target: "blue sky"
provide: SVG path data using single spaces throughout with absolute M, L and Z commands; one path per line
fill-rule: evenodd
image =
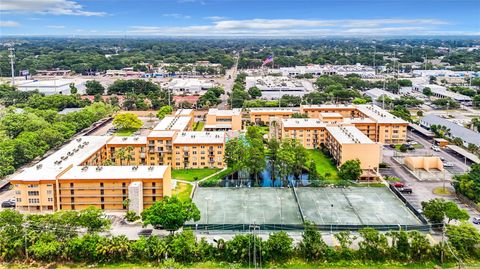
M 89 35 L 195 36 L 276 36 L 280 37 L 299 36 L 321 37 L 326 36 L 374 36 L 397 35 L 480 35 L 480 0 L 338 0 L 334 1 L 320 0 L 285 0 L 281 1 L 273 0 L 0 0 L 0 35 Z

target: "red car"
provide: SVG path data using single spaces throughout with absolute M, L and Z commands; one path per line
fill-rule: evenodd
M 401 188 L 405 187 L 405 184 L 402 182 L 395 182 L 394 185 L 395 188 Z

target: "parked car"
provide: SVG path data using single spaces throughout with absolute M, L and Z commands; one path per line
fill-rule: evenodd
M 393 184 L 395 188 L 401 188 L 405 187 L 405 184 L 402 182 L 396 182 Z
M 455 165 L 451 162 L 444 162 L 443 165 L 445 167 L 452 167 Z
M 8 200 L 3 202 L 2 201 L 1 207 L 4 208 L 15 208 L 16 204 L 15 200 Z
M 401 188 L 398 190 L 402 193 L 411 194 L 413 191 L 414 190 L 410 187 L 405 187 Z
M 437 152 L 441 151 L 440 150 L 440 148 L 438 146 L 434 145 L 433 146 L 432 144 L 431 149 Z
M 411 141 L 406 144 L 408 144 L 414 146 L 412 145 L 416 145 L 419 143 L 415 141 Z
M 480 223 L 480 217 L 473 217 L 472 222 L 474 224 L 479 225 Z

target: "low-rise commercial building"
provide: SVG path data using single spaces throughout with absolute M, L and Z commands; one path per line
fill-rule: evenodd
M 472 98 L 468 96 L 464 95 L 451 91 L 450 91 L 445 87 L 439 85 L 431 84 L 423 84 L 419 85 L 414 85 L 413 88 L 418 91 L 422 91 L 426 88 L 430 88 L 434 97 L 443 98 L 449 98 L 454 100 L 458 102 L 465 103 L 472 102 Z
M 176 78 L 171 81 L 165 84 L 164 88 L 171 90 L 175 93 L 180 94 L 201 94 L 209 89 L 215 87 L 214 83 L 209 81 L 192 78 Z
M 60 94 L 67 95 L 71 95 L 71 84 L 77 89 L 77 93 L 84 94 L 86 91 L 85 80 L 63 79 L 55 79 L 53 80 L 44 80 L 38 81 L 36 80 L 25 83 L 18 84 L 17 87 L 19 91 L 23 91 L 28 92 L 37 90 L 40 93 L 47 95 Z
M 480 147 L 480 133 L 471 130 L 444 118 L 440 117 L 436 115 L 431 114 L 422 118 L 420 121 L 421 126 L 431 129 L 432 125 L 440 126 L 444 126 L 450 131 L 446 132 L 446 137 L 454 138 L 458 138 L 462 139 L 464 147 L 468 147 L 469 144 L 473 144 Z
M 310 81 L 302 79 L 296 79 L 287 77 L 271 76 L 262 76 L 260 77 L 246 77 L 246 89 L 250 89 L 252 87 L 257 87 L 262 93 L 262 99 L 273 100 L 280 99 L 283 95 L 302 96 L 314 90 L 312 83 Z

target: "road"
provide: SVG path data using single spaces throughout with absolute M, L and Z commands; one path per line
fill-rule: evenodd
M 224 84 L 223 86 L 225 93 L 220 97 L 222 101 L 218 106 L 219 109 L 228 109 L 228 100 L 229 96 L 228 94 L 232 91 L 235 80 L 237 76 L 238 67 L 238 63 L 240 58 L 240 54 L 238 52 L 236 55 L 236 61 L 234 66 L 226 72 Z

